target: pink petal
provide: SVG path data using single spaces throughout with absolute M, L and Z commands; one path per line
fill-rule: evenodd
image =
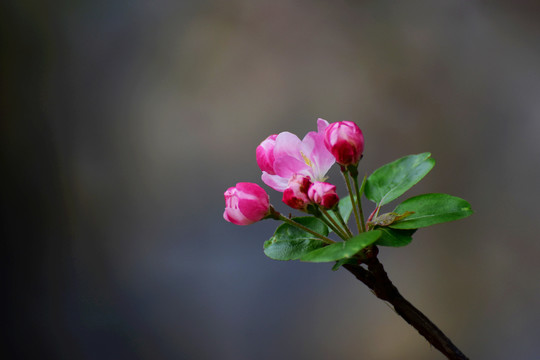
M 238 197 L 238 207 L 246 218 L 254 222 L 258 221 L 269 211 L 269 197 L 265 191 L 259 185 L 252 183 L 237 183 Z
M 240 209 L 236 209 L 226 208 L 223 215 L 224 219 L 236 225 L 247 225 L 251 223 L 239 210 Z
M 296 158 L 302 160 L 300 153 L 300 148 L 302 143 L 299 138 L 295 135 L 289 132 L 283 132 L 277 135 L 275 140 L 276 142 L 274 148 L 274 158 L 277 159 L 284 156 L 288 156 Z
M 325 120 L 319 117 L 317 121 L 318 133 L 324 135 L 324 133 L 326 129 L 329 125 L 328 121 Z
M 269 204 L 268 196 L 264 189 L 258 185 L 254 183 L 246 182 L 240 182 L 236 184 L 237 191 L 240 198 L 244 198 L 259 199 L 263 203 Z
M 311 175 L 311 167 L 305 163 L 304 159 L 300 160 L 296 158 L 289 156 L 283 156 L 276 159 L 274 163 L 274 167 L 276 174 L 284 178 L 290 179 L 295 174 Z
M 321 133 L 309 132 L 304 138 L 302 142 L 302 151 L 308 158 L 311 162 L 312 167 L 313 179 L 317 181 L 323 181 L 326 174 L 331 167 L 335 162 L 334 156 L 329 152 L 324 144 L 324 137 Z
M 261 177 L 262 181 L 267 185 L 277 191 L 282 192 L 287 188 L 289 179 L 288 178 L 284 178 L 278 175 L 272 175 L 264 171 Z
M 241 198 L 239 201 L 239 207 L 242 211 L 243 216 L 253 222 L 260 221 L 268 211 L 268 206 L 264 206 L 261 202 L 251 199 L 245 199 Z
M 258 165 L 261 170 L 274 174 L 273 168 L 274 158 L 273 150 L 275 145 L 275 140 L 277 136 L 275 134 L 268 137 L 257 146 L 256 151 L 256 160 Z
M 289 182 L 288 188 L 283 192 L 283 196 L 282 201 L 286 204 L 295 209 L 299 209 L 300 210 L 305 209 L 310 202 L 308 195 L 308 191 L 310 187 L 311 183 L 309 176 L 294 175 Z

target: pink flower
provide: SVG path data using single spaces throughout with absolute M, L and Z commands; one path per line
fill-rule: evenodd
M 269 195 L 259 185 L 252 183 L 242 182 L 236 184 L 236 187 L 229 188 L 224 194 L 226 207 L 223 216 L 225 220 L 237 225 L 248 225 L 263 219 L 270 212 Z
M 273 153 L 276 141 L 276 137 L 279 136 L 275 134 L 271 135 L 266 139 L 257 147 L 256 152 L 256 157 L 257 163 L 262 171 L 264 171 L 272 175 L 275 175 L 274 169 L 273 169 L 275 157 L 274 159 L 274 153 Z
M 308 196 L 308 191 L 311 184 L 310 177 L 308 176 L 299 175 L 295 174 L 291 179 L 288 186 L 283 193 L 283 197 L 282 201 L 286 204 L 295 209 L 304 210 L 311 202 Z
M 323 207 L 328 209 L 332 209 L 338 202 L 339 198 L 336 192 L 336 186 L 328 183 L 322 182 L 314 182 L 311 186 L 308 191 L 308 196 L 311 202 L 315 203 Z
M 326 173 L 335 162 L 335 158 L 325 146 L 324 141 L 325 130 L 328 126 L 328 121 L 319 118 L 317 122 L 318 128 L 318 132 L 310 132 L 301 140 L 295 135 L 289 132 L 283 132 L 277 135 L 272 151 L 273 161 L 267 161 L 262 159 L 272 159 L 268 154 L 271 150 L 264 150 L 260 150 L 260 154 L 261 161 L 259 165 L 263 171 L 262 178 L 263 182 L 275 190 L 282 192 L 289 186 L 290 179 L 296 174 L 308 176 L 315 181 L 324 181 Z M 272 143 L 268 142 L 263 149 L 270 149 Z M 270 168 L 267 164 L 273 164 Z
M 346 121 L 342 121 L 333 123 L 326 128 L 324 139 L 325 146 L 334 156 L 338 164 L 345 166 L 358 164 L 364 149 L 364 140 L 362 132 L 358 126 L 354 122 Z

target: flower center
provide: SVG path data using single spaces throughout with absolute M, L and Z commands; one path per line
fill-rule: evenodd
M 300 151 L 300 153 L 305 163 L 310 167 L 312 167 L 312 163 L 310 159 L 308 158 L 307 157 L 304 153 Z

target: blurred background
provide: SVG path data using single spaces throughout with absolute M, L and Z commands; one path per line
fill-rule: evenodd
M 445 192 L 467 199 L 476 213 L 464 220 L 418 231 L 412 244 L 404 248 L 381 248 L 380 258 L 403 295 L 433 320 L 472 359 L 539 359 L 540 301 L 538 214 L 540 175 L 540 10 L 538 2 L 422 1 L 203 1 L 6 1 L 1 6 L 1 173 L 3 325 L 2 350 L 10 358 L 113 359 L 443 359 L 439 353 L 347 271 L 331 272 L 331 265 L 274 261 L 265 257 L 261 248 L 278 223 L 268 220 L 244 228 L 223 221 L 223 191 L 241 180 L 261 183 L 254 148 L 268 135 L 288 130 L 301 136 L 315 129 L 318 116 L 330 121 L 353 120 L 362 128 L 367 143 L 361 171 L 367 173 L 404 155 L 430 151 L 438 163 L 431 173 L 395 204 L 416 193 Z M 278 193 L 267 188 L 277 209 L 288 213 Z M 335 170 L 331 178 L 343 194 L 344 185 Z

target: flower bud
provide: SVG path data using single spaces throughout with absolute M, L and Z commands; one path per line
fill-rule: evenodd
M 311 202 L 315 203 L 327 209 L 331 209 L 339 202 L 339 198 L 336 192 L 336 186 L 328 183 L 322 182 L 314 182 L 311 186 L 308 191 L 308 196 Z
M 343 166 L 354 165 L 358 164 L 363 152 L 364 146 L 364 140 L 362 132 L 358 126 L 354 122 L 346 121 L 331 123 L 325 130 L 325 138 L 324 140 L 326 148 L 334 155 L 337 163 Z
M 274 167 L 273 167 L 275 159 L 273 151 L 274 151 L 274 147 L 276 142 L 277 134 L 270 135 L 270 136 L 259 144 L 256 150 L 256 157 L 257 163 L 261 170 L 266 172 L 271 175 L 275 175 Z
M 258 184 L 243 182 L 236 184 L 236 187 L 229 188 L 224 194 L 226 207 L 223 216 L 225 220 L 237 225 L 248 225 L 263 219 L 270 211 L 269 196 Z
M 311 203 L 308 196 L 308 191 L 311 184 L 311 180 L 309 176 L 294 174 L 289 183 L 288 187 L 284 190 L 283 195 L 282 201 L 286 204 L 294 209 L 305 210 L 307 206 Z

